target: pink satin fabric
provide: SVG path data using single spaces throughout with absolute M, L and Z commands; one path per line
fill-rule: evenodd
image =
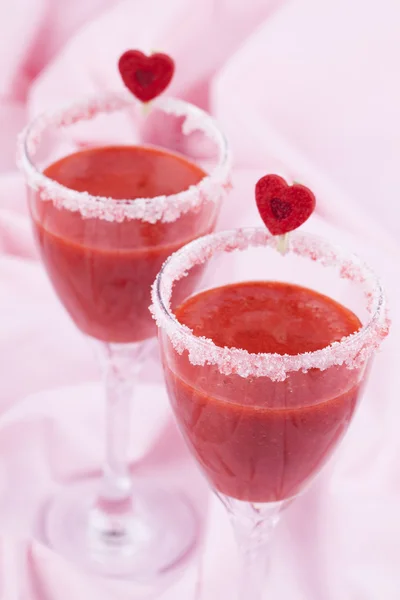
M 177 59 L 177 74 L 167 93 L 188 99 L 213 112 L 226 132 L 235 155 L 234 190 L 222 212 L 219 228 L 260 224 L 253 199 L 253 185 L 261 174 L 277 170 L 314 188 L 319 208 L 305 228 L 337 241 L 360 254 L 381 274 L 389 296 L 393 321 L 392 332 L 376 359 L 365 397 L 343 445 L 316 484 L 285 514 L 274 542 L 268 598 L 283 600 L 398 600 L 400 596 L 400 488 L 399 383 L 400 206 L 399 199 L 400 130 L 399 39 L 400 4 L 393 1 L 337 0 L 146 0 L 17 0 L 1 3 L 0 148 L 0 600 L 82 600 L 86 598 L 126 600 L 131 597 L 129 585 L 101 582 L 79 571 L 34 540 L 33 516 L 38 505 L 59 485 L 75 474 L 94 471 L 100 465 L 102 404 L 95 381 L 100 377 L 86 341 L 74 327 L 48 283 L 33 243 L 22 180 L 14 165 L 16 133 L 38 112 L 87 94 L 122 87 L 115 64 L 120 54 L 129 47 L 166 50 Z M 132 455 L 145 468 L 156 468 L 166 479 L 177 476 L 184 487 L 194 493 L 205 510 L 207 490 L 172 424 L 155 353 L 145 370 L 139 392 L 155 400 L 142 416 L 143 428 L 134 424 Z M 203 559 L 200 564 L 201 600 L 217 600 L 231 597 L 236 569 L 232 538 L 226 516 L 216 500 L 211 500 Z M 190 600 L 188 589 L 181 585 L 161 596 L 169 600 Z M 56 405 L 50 390 L 60 388 L 58 401 Z

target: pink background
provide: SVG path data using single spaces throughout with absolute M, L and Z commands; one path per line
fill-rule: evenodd
M 16 0 L 0 3 L 1 42 L 0 97 L 0 369 L 0 600 L 131 599 L 130 586 L 105 585 L 79 571 L 32 540 L 32 518 L 35 508 L 48 492 L 72 474 L 95 470 L 101 458 L 101 401 L 96 397 L 98 372 L 86 341 L 75 329 L 56 298 L 37 259 L 28 220 L 22 179 L 15 169 L 15 137 L 28 118 L 49 107 L 100 90 L 122 88 L 116 69 L 117 57 L 128 47 L 165 50 L 175 57 L 179 69 L 168 93 L 192 100 L 215 114 L 228 136 L 235 154 L 234 191 L 224 209 L 219 227 L 259 223 L 253 203 L 253 185 L 260 175 L 277 169 L 315 189 L 319 208 L 306 227 L 340 242 L 363 255 L 382 276 L 389 296 L 393 320 L 392 332 L 375 363 L 367 394 L 347 437 L 329 468 L 312 488 L 285 516 L 276 537 L 268 597 L 278 600 L 396 600 L 400 599 L 400 437 L 398 433 L 399 346 L 399 198 L 400 132 L 399 39 L 400 3 L 396 0 L 281 0 L 60 0 Z M 144 408 L 143 427 L 135 427 L 134 457 L 146 456 L 147 465 L 180 474 L 183 485 L 205 489 L 172 426 L 159 373 L 150 363 L 142 381 L 155 403 Z M 212 499 L 203 565 L 203 600 L 216 600 L 230 595 L 227 579 L 234 572 L 230 534 L 223 510 Z M 169 600 L 186 600 L 189 594 L 181 587 L 164 595 Z M 62 388 L 55 404 L 52 394 L 34 394 L 57 387 Z M 66 388 L 87 382 L 87 388 Z

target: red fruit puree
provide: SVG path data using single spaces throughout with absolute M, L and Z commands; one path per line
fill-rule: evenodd
M 199 210 L 184 213 L 175 221 L 150 223 L 137 220 L 126 220 L 121 223 L 92 218 L 84 219 L 80 213 L 58 208 L 52 203 L 36 199 L 32 204 L 34 226 L 43 259 L 53 284 L 61 300 L 78 327 L 86 334 L 107 342 L 136 342 L 155 335 L 156 329 L 148 309 L 150 302 L 150 288 L 162 264 L 170 254 L 193 239 L 213 230 L 217 210 L 214 203 L 206 201 Z M 72 189 L 113 198 L 116 202 L 120 199 L 150 198 L 178 193 L 199 182 L 206 174 L 201 168 L 182 157 L 156 148 L 127 146 L 115 147 L 100 147 L 71 154 L 49 166 L 45 171 L 46 176 Z
M 338 365 L 324 370 L 312 369 L 307 372 L 290 372 L 284 382 L 274 382 L 266 377 L 243 378 L 237 375 L 222 375 L 215 365 L 197 366 L 190 364 L 186 351 L 179 356 L 170 343 L 166 345 L 163 358 L 168 390 L 178 422 L 195 456 L 211 482 L 218 491 L 243 501 L 262 502 L 277 501 L 294 496 L 319 469 L 334 449 L 348 427 L 359 396 L 361 372 Z M 361 324 L 356 315 L 332 299 L 309 289 L 286 283 L 274 282 L 245 282 L 208 290 L 191 297 L 175 310 L 178 320 L 192 329 L 196 336 L 206 336 L 219 346 L 243 348 L 252 353 L 296 354 L 318 350 L 358 330 Z

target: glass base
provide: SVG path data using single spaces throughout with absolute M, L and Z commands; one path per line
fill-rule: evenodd
M 183 494 L 161 489 L 148 482 L 134 481 L 134 491 L 132 508 L 127 517 L 125 510 L 123 521 L 118 520 L 118 515 L 113 516 L 112 523 L 102 510 L 94 505 L 100 483 L 99 478 L 73 483 L 51 500 L 46 506 L 42 516 L 40 535 L 46 544 L 84 570 L 103 576 L 132 580 L 145 585 L 152 584 L 158 578 L 183 567 L 195 548 L 199 530 L 199 522 L 195 511 Z

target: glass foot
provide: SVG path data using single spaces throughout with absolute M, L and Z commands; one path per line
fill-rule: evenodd
M 184 495 L 177 491 L 168 491 L 155 487 L 152 483 L 134 480 L 134 493 L 131 512 L 126 517 L 126 506 L 123 510 L 124 518 L 120 521 L 117 512 L 111 517 L 105 517 L 103 510 L 94 506 L 99 487 L 99 479 L 92 479 L 72 484 L 56 496 L 46 505 L 42 517 L 40 534 L 46 544 L 78 566 L 102 576 L 132 580 L 145 585 L 152 584 L 159 577 L 164 576 L 175 570 L 181 570 L 195 548 L 199 530 L 199 523 L 196 513 Z

